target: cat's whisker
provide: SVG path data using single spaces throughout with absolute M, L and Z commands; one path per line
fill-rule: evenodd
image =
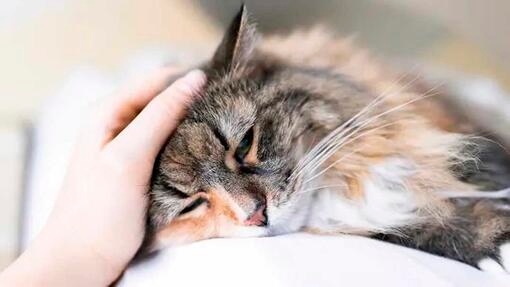
M 335 152 L 337 146 L 341 144 L 343 140 L 348 138 L 354 134 L 363 127 L 361 126 L 354 126 L 345 130 L 343 133 L 338 135 L 338 137 L 335 142 L 329 142 L 327 146 L 319 152 L 317 154 L 313 155 L 314 157 L 310 160 L 302 167 L 302 171 L 295 175 L 298 175 L 304 171 L 305 171 L 309 170 L 308 166 L 315 166 L 317 161 L 325 157 L 329 157 L 331 154 Z M 346 137 L 343 136 L 347 133 L 350 133 L 345 136 Z
M 496 191 L 467 191 L 469 192 L 463 191 L 446 191 L 438 192 L 439 195 L 444 198 L 481 198 L 502 199 L 506 199 L 510 198 L 510 188 L 500 190 Z
M 359 118 L 380 103 L 387 97 L 397 93 L 405 89 L 419 79 L 419 74 L 405 85 L 401 86 L 395 93 L 386 94 L 386 91 L 376 98 L 357 114 L 352 118 L 327 136 L 327 137 L 317 144 L 315 148 L 306 156 L 294 170 L 293 174 L 291 175 L 291 179 L 295 179 L 302 173 L 308 169 L 307 166 L 317 166 L 316 162 L 322 157 L 330 157 L 337 149 L 339 138 L 343 137 L 345 134 L 355 129 L 356 130 L 347 136 L 348 138 L 376 119 L 386 114 L 394 111 L 423 98 L 429 97 L 427 94 L 438 88 L 441 84 L 435 86 L 423 94 L 423 97 L 419 97 L 401 105 L 395 107 L 374 117 L 365 120 L 342 131 L 345 127 Z M 393 82 L 392 86 L 402 79 L 407 75 L 403 75 L 398 80 Z
M 368 125 L 377 119 L 378 115 L 368 119 L 364 121 L 359 123 L 359 125 L 349 129 L 349 131 L 353 130 L 352 132 L 343 137 L 344 133 L 337 138 L 335 142 L 330 143 L 330 146 L 329 146 L 325 149 L 320 154 L 316 156 L 315 161 L 310 162 L 310 164 L 317 165 L 316 162 L 318 161 L 322 161 L 322 162 L 328 158 L 338 150 L 339 146 L 343 144 L 344 142 Z
M 309 151 L 296 167 L 296 171 L 297 170 L 306 165 L 311 160 L 317 156 L 315 155 L 323 151 L 321 150 L 328 147 L 326 145 L 336 137 L 340 136 L 351 130 L 356 127 L 354 125 L 348 126 L 357 119 L 355 118 L 361 114 L 359 113 L 353 117 L 330 133 Z M 299 173 L 295 175 L 296 177 Z
M 330 145 L 317 155 L 313 162 L 311 160 L 310 164 L 316 165 L 317 162 L 328 158 L 337 151 L 339 146 L 345 141 L 362 129 L 364 126 L 363 124 L 355 127 L 345 132 L 351 132 L 345 136 L 344 137 L 345 133 L 341 135 L 337 138 L 335 142 L 330 143 Z
M 365 121 L 362 122 L 355 125 L 354 124 L 346 128 L 342 127 L 337 129 L 342 132 L 335 134 L 331 133 L 330 135 L 335 137 L 327 140 L 328 141 L 324 141 L 319 142 L 313 150 L 306 156 L 308 157 L 304 165 L 300 167 L 303 169 L 294 176 L 299 176 L 301 172 L 305 170 L 306 166 L 312 164 L 314 160 L 318 159 L 322 155 L 331 151 L 338 142 L 339 140 L 343 139 L 345 134 L 348 134 L 347 137 L 353 134 L 363 126 L 359 125 L 365 122 Z M 354 131 L 349 134 L 348 133 Z
M 325 147 L 329 146 L 329 141 L 335 138 L 342 130 L 351 125 L 355 121 L 363 116 L 375 108 L 379 104 L 387 97 L 392 95 L 397 94 L 401 91 L 407 89 L 411 85 L 417 80 L 419 79 L 419 75 L 416 76 L 406 84 L 399 87 L 398 91 L 391 93 L 390 92 L 395 86 L 399 82 L 409 75 L 416 67 L 415 65 L 409 72 L 404 74 L 390 84 L 390 86 L 377 97 L 373 100 L 366 106 L 343 124 L 334 130 L 329 134 L 322 140 L 308 153 L 306 155 L 300 163 L 296 166 L 295 170 L 299 172 L 293 177 L 297 177 L 301 172 L 301 168 L 306 165 L 308 161 L 316 157 L 314 154 L 319 151 Z
M 421 100 L 438 95 L 437 93 L 431 94 L 427 94 L 436 89 L 441 85 L 437 85 L 437 86 L 424 93 L 421 97 L 414 98 L 408 101 L 387 110 L 362 122 L 355 131 L 346 136 L 344 140 L 341 140 L 327 148 L 328 152 L 324 152 L 313 161 L 312 162 L 315 170 L 319 166 L 325 161 L 333 154 L 339 149 L 345 139 L 349 138 L 359 131 L 364 127 L 383 116 L 394 112 L 400 110 L 409 105 Z
M 331 188 L 341 187 L 345 188 L 345 185 L 327 185 L 325 186 L 321 186 L 308 189 L 302 190 L 301 190 L 297 193 L 300 194 L 313 191 L 324 189 Z
M 328 154 L 335 151 L 334 150 L 335 146 L 339 144 L 339 140 L 346 138 L 355 133 L 360 127 L 358 126 L 353 126 L 345 130 L 340 134 L 336 135 L 339 137 L 334 140 L 336 141 L 330 141 L 327 146 L 326 146 L 321 150 L 313 156 L 315 156 L 309 161 L 308 161 L 304 167 L 304 170 L 306 170 L 306 167 L 315 163 L 315 161 L 316 161 L 324 156 L 324 154 Z M 345 137 L 344 136 L 345 134 L 350 132 L 352 132 Z
M 350 124 L 369 111 L 374 108 L 380 103 L 387 97 L 397 94 L 402 91 L 406 89 L 417 80 L 419 79 L 419 74 L 410 81 L 405 85 L 401 86 L 398 90 L 392 93 L 387 94 L 386 91 L 372 101 L 352 118 L 336 129 L 318 143 L 311 153 L 304 157 L 304 166 L 310 163 L 310 161 L 317 157 L 317 152 L 319 154 L 331 149 L 332 145 L 331 141 L 339 140 L 338 138 L 353 129 L 357 127 L 353 124 Z M 301 175 L 303 166 L 300 165 L 295 169 L 300 171 L 295 176 Z M 395 81 L 391 84 L 394 85 L 401 79 L 399 78 L 395 83 Z M 342 129 L 350 125 L 348 129 L 344 130 Z M 404 79 L 404 76 L 400 77 Z
M 338 147 L 335 152 L 347 145 L 364 136 L 371 134 L 376 131 L 395 124 L 401 121 L 394 121 L 371 129 L 364 132 L 352 138 L 346 138 L 346 141 L 342 142 Z M 325 156 L 314 166 L 311 167 L 311 171 L 310 169 L 309 172 L 312 172 L 323 164 L 330 156 Z
M 358 131 L 364 126 L 377 119 L 385 114 L 390 113 L 396 110 L 398 110 L 416 101 L 424 99 L 432 96 L 436 96 L 438 94 L 433 94 L 427 95 L 427 93 L 429 93 L 433 91 L 439 87 L 441 85 L 437 85 L 437 86 L 431 89 L 424 93 L 422 97 L 416 98 L 400 105 L 393 108 L 376 116 L 365 121 L 366 122 L 368 123 L 365 124 L 361 123 L 361 126 L 355 131 L 350 134 L 345 138 L 347 138 L 353 135 Z M 340 149 L 340 145 L 337 143 L 331 150 L 333 151 L 331 152 L 330 152 L 323 156 L 326 158 L 322 160 L 319 161 L 321 162 L 317 165 L 320 165 L 335 152 L 339 149 Z
M 358 148 L 346 154 L 339 159 L 334 162 L 316 174 L 310 178 L 304 181 L 305 184 L 313 180 L 318 177 L 331 168 L 337 164 L 344 161 L 346 159 L 353 154 L 359 151 L 362 148 Z

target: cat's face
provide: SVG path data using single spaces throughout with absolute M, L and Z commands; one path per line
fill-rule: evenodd
M 305 223 L 311 199 L 310 193 L 299 193 L 303 188 L 302 176 L 298 172 L 298 164 L 310 147 L 330 130 L 354 113 L 336 100 L 329 99 L 321 90 L 343 92 L 347 95 L 361 93 L 359 88 L 346 85 L 342 79 L 324 71 L 299 69 L 256 55 L 253 49 L 254 33 L 243 9 L 234 21 L 210 64 L 205 68 L 210 78 L 201 95 L 191 107 L 187 116 L 171 137 L 161 153 L 155 166 L 150 195 L 149 226 L 154 248 L 215 237 L 252 236 L 270 235 L 299 230 Z
M 302 223 L 305 209 L 299 214 L 293 209 L 299 204 L 289 204 L 300 197 L 291 196 L 300 185 L 298 180 L 291 180 L 291 175 L 298 160 L 303 153 L 303 144 L 299 136 L 304 130 L 301 117 L 301 108 L 293 98 L 295 91 L 279 91 L 272 87 L 260 87 L 254 82 L 228 78 L 208 86 L 201 97 L 192 107 L 187 117 L 174 134 L 160 156 L 152 191 L 158 203 L 172 205 L 165 206 L 166 210 L 158 209 L 154 215 L 154 219 L 161 219 L 164 225 L 168 218 L 172 219 L 160 241 L 193 240 L 221 236 L 253 236 L 281 232 L 283 228 L 297 229 Z M 180 229 L 189 236 L 175 238 Z

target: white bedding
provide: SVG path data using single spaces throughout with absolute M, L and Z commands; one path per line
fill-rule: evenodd
M 390 286 L 394 287 L 427 286 L 441 287 L 446 286 L 510 286 L 510 278 L 504 275 L 500 277 L 484 273 L 464 264 L 410 249 L 370 239 L 353 236 L 321 236 L 305 234 L 292 234 L 290 235 L 266 238 L 230 239 L 214 239 L 166 250 L 154 258 L 130 268 L 125 274 L 120 286 L 208 286 L 274 286 Z
M 120 283 L 123 287 L 142 286 L 293 286 L 441 286 L 510 286 L 510 276 L 484 273 L 461 263 L 409 249 L 369 239 L 351 236 L 326 237 L 303 234 L 295 234 L 270 238 L 226 239 L 209 240 L 163 251 L 157 256 L 128 269 Z M 45 106 L 35 129 L 24 217 L 23 240 L 25 246 L 37 232 L 45 221 L 63 177 L 70 151 L 76 135 L 76 131 L 89 103 L 111 91 L 115 83 L 113 79 L 92 69 L 82 69 L 71 76 L 64 87 Z

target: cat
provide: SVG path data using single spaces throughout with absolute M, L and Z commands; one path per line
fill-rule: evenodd
M 154 167 L 149 196 L 146 239 L 142 249 L 147 252 L 170 246 L 216 237 L 270 236 L 300 231 L 322 234 L 353 234 L 371 237 L 414 248 L 463 262 L 482 269 L 510 272 L 510 197 L 507 191 L 483 192 L 478 190 L 500 190 L 510 186 L 510 159 L 504 149 L 494 142 L 471 136 L 481 130 L 453 111 L 435 92 L 410 73 L 401 76 L 371 57 L 367 52 L 353 46 L 350 39 L 337 39 L 322 28 L 295 32 L 285 36 L 260 36 L 244 4 L 231 23 L 211 60 L 202 66 L 209 79 L 199 98 L 189 106 L 188 113 L 160 153 Z

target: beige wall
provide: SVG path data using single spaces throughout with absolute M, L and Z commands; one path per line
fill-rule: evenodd
M 0 17 L 0 48 L 0 123 L 31 119 L 45 97 L 53 93 L 72 69 L 78 65 L 93 65 L 108 71 L 114 71 L 125 61 L 129 55 L 145 46 L 154 45 L 194 45 L 208 43 L 217 40 L 217 29 L 206 16 L 189 1 L 169 0 L 111 0 L 107 1 L 95 0 L 82 1 L 72 0 L 48 0 L 44 1 L 28 0 L 0 0 L 3 8 Z
M 494 64 L 498 63 L 510 73 L 510 1 L 506 0 L 429 0 L 425 1 L 421 0 L 382 0 L 391 4 L 401 6 L 415 13 L 425 15 L 441 22 L 451 30 L 475 43 L 488 52 L 489 60 Z
M 219 30 L 211 19 L 189 0 L 37 0 L 0 0 L 0 96 L 0 123 L 10 123 L 32 118 L 45 97 L 53 93 L 73 68 L 79 65 L 92 65 L 108 71 L 115 71 L 131 54 L 145 46 L 156 45 L 177 45 L 184 46 L 211 45 L 218 40 Z M 452 1 L 384 0 L 388 4 L 419 14 L 424 14 L 443 23 L 461 36 L 436 43 L 424 53 L 424 57 L 437 62 L 450 64 L 475 73 L 479 72 L 498 79 L 510 88 L 510 44 L 508 35 L 510 2 L 504 0 L 474 1 L 456 0 Z
M 451 66 L 469 73 L 478 74 L 495 79 L 508 90 L 510 89 L 510 0 L 426 0 L 383 0 L 383 2 L 393 5 L 416 15 L 424 16 L 440 23 L 449 29 L 454 37 L 440 42 L 426 52 L 424 57 L 434 62 Z

